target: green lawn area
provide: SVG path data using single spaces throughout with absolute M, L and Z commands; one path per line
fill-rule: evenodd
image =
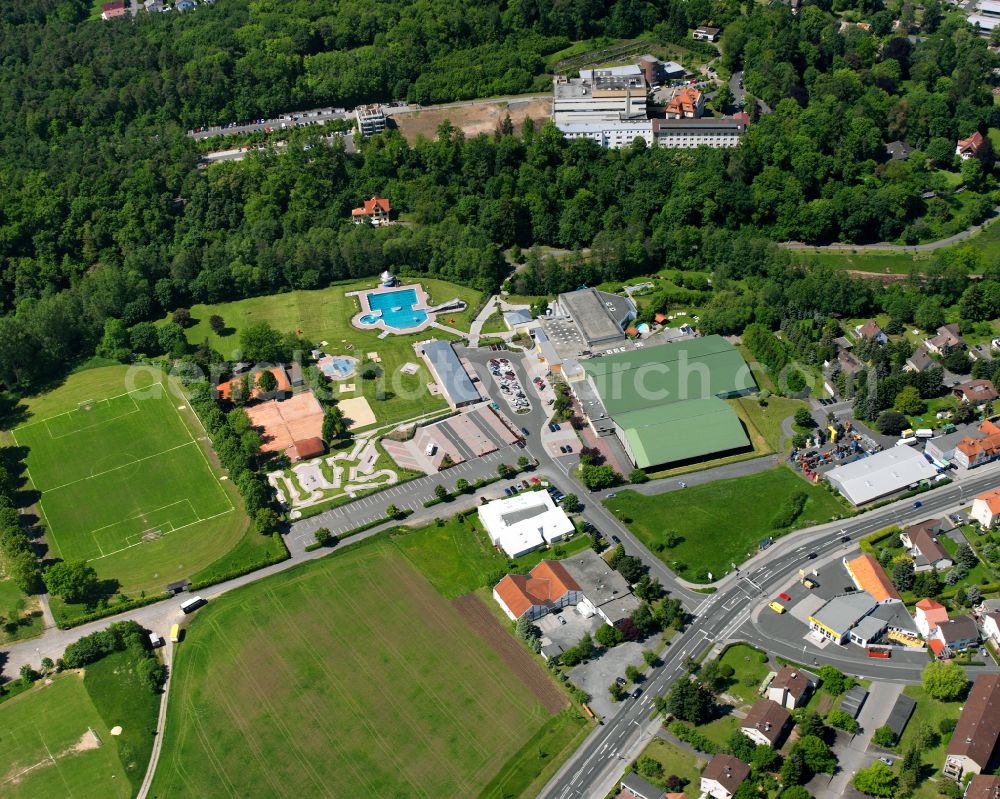
M 0 727 L 5 732 L 0 738 L 0 759 L 5 771 L 2 793 L 7 799 L 43 799 L 68 796 L 74 799 L 129 799 L 133 794 L 129 776 L 119 759 L 118 750 L 109 732 L 110 726 L 102 716 L 91 697 L 80 672 L 69 672 L 55 677 L 50 685 L 39 683 L 27 691 L 0 704 Z M 102 743 L 97 746 L 90 729 Z
M 746 704 L 752 704 L 761 698 L 757 690 L 770 670 L 767 660 L 767 656 L 758 650 L 746 644 L 737 644 L 730 647 L 725 651 L 720 659 L 720 663 L 732 667 L 735 673 L 730 684 L 726 687 L 725 692 L 739 698 Z
M 888 274 L 908 274 L 914 271 L 920 271 L 928 266 L 933 253 L 907 253 L 868 251 L 828 251 L 798 250 L 793 252 L 794 260 L 805 263 L 814 263 L 838 269 Z
M 432 377 L 421 359 L 414 353 L 413 343 L 433 337 L 453 339 L 451 335 L 435 329 L 408 335 L 391 335 L 379 340 L 377 331 L 361 331 L 351 325 L 350 320 L 360 309 L 357 298 L 344 296 L 348 292 L 377 287 L 376 278 L 335 284 L 322 290 L 292 292 L 213 305 L 195 305 L 190 309 L 193 323 L 185 332 L 191 344 L 198 344 L 207 338 L 211 347 L 225 358 L 232 358 L 239 347 L 239 331 L 252 322 L 266 321 L 283 333 L 298 331 L 313 343 L 327 341 L 324 351 L 332 355 L 347 355 L 363 359 L 368 352 L 378 352 L 384 373 L 381 380 L 351 380 L 367 398 L 379 423 L 383 425 L 399 422 L 447 407 L 443 398 L 432 396 L 425 387 Z M 439 315 L 437 322 L 466 332 L 482 300 L 482 292 L 441 280 L 420 277 L 403 279 L 404 284 L 419 282 L 427 292 L 432 306 L 458 297 L 468 303 L 466 311 Z M 212 315 L 221 315 L 226 325 L 223 337 L 214 333 L 207 322 Z M 407 362 L 416 364 L 419 370 L 413 375 L 402 374 L 399 369 Z
M 97 368 L 69 377 L 64 385 L 28 403 L 31 419 L 11 433 L 18 444 L 29 448 L 27 463 L 32 487 L 41 492 L 40 508 L 52 557 L 89 560 L 102 579 L 118 579 L 122 592 L 160 592 L 168 582 L 189 576 L 221 558 L 239 542 L 248 525 L 240 498 L 210 461 L 201 426 L 183 399 L 149 377 L 145 387 L 136 389 L 126 380 L 126 366 Z M 83 605 L 70 607 L 54 602 L 53 611 L 63 615 L 84 612 Z
M 944 703 L 932 698 L 919 686 L 911 686 L 904 688 L 904 693 L 917 701 L 917 705 L 896 750 L 902 754 L 913 744 L 919 726 L 923 723 L 930 725 L 937 732 L 940 722 L 947 718 L 957 720 L 961 712 L 962 702 Z M 943 735 L 937 746 L 922 750 L 923 778 L 913 796 L 919 799 L 936 799 L 939 795 L 933 784 L 945 759 L 945 754 L 950 735 Z
M 616 498 L 605 501 L 605 506 L 627 525 L 669 567 L 690 581 L 707 582 L 720 578 L 729 571 L 731 563 L 740 564 L 757 551 L 757 544 L 763 538 L 777 534 L 770 522 L 786 499 L 798 492 L 804 492 L 809 498 L 795 524 L 796 528 L 819 523 L 846 512 L 845 506 L 825 488 L 806 482 L 784 466 L 758 474 L 720 481 L 653 496 L 646 496 L 631 490 L 619 491 Z M 670 531 L 680 538 L 673 548 L 663 548 L 664 537 Z
M 498 312 L 494 312 L 483 324 L 481 332 L 484 335 L 503 333 L 508 332 L 508 328 L 503 318 L 502 314 Z
M 704 755 L 695 756 L 688 752 L 661 738 L 656 737 L 648 744 L 640 756 L 648 756 L 659 762 L 663 766 L 664 778 L 675 775 L 686 781 L 684 794 L 692 799 L 700 795 L 700 771 L 707 763 L 709 758 Z M 660 786 L 664 787 L 664 780 L 660 780 Z
M 781 426 L 784 419 L 791 417 L 799 407 L 808 407 L 806 401 L 776 396 L 772 396 L 767 399 L 767 406 L 762 407 L 756 397 L 745 397 L 728 400 L 747 425 L 751 429 L 751 439 L 757 448 L 756 434 L 762 437 L 771 451 L 777 451 L 783 434 Z M 791 449 L 791 437 L 785 441 L 785 452 Z
M 731 714 L 727 714 L 715 719 L 709 723 L 697 727 L 697 731 L 717 745 L 720 750 L 724 748 L 726 744 L 733 732 L 738 730 L 743 719 Z
M 439 526 L 435 523 L 413 530 L 402 528 L 392 536 L 392 541 L 418 571 L 423 574 L 440 594 L 447 598 L 455 598 L 486 586 L 489 576 L 500 572 L 526 573 L 544 558 L 560 559 L 590 546 L 590 539 L 586 536 L 578 534 L 568 541 L 526 554 L 516 559 L 509 559 L 494 548 L 478 520 L 478 516 L 474 513 L 462 518 L 455 516 L 447 519 Z
M 153 693 L 136 670 L 135 663 L 127 651 L 113 653 L 85 668 L 84 685 L 101 717 L 109 727 L 122 726 L 122 735 L 103 739 L 108 749 L 115 750 L 134 792 L 138 791 L 144 777 L 153 745 L 161 695 Z
M 490 640 L 466 624 L 468 616 L 444 598 L 385 539 L 372 539 L 340 552 L 229 593 L 213 601 L 192 619 L 175 660 L 172 693 L 162 752 L 151 795 L 165 797 L 234 795 L 329 796 L 476 796 L 498 773 L 520 786 L 530 783 L 532 777 L 511 760 L 520 753 L 537 761 L 538 750 L 524 754 L 524 746 L 550 723 L 567 701 L 545 670 L 524 650 L 523 668 L 515 673 Z M 576 735 L 552 732 L 545 745 L 550 752 Z
M 0 644 L 38 636 L 45 629 L 38 599 L 24 595 L 11 580 L 0 577 Z M 0 556 L 0 574 L 2 574 L 2 556 Z

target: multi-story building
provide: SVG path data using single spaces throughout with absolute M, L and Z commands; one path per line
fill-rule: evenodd
M 997 755 L 1000 750 L 1000 674 L 985 674 L 977 677 L 963 708 L 947 749 L 943 771 L 945 775 L 957 780 L 967 773 L 977 774 L 988 770 L 997 764 Z
M 602 146 L 616 148 L 629 145 L 637 137 L 651 144 L 651 125 L 647 113 L 647 85 L 643 71 L 637 64 L 631 66 L 580 71 L 580 78 L 572 79 L 559 75 L 554 79 L 553 116 L 556 125 L 567 138 L 590 138 Z
M 696 119 L 702 117 L 704 112 L 705 98 L 704 94 L 697 89 L 690 87 L 683 87 L 674 90 L 665 107 L 665 115 L 667 119 Z
M 746 129 L 746 120 L 739 117 L 724 117 L 726 118 L 676 119 L 652 120 L 652 133 L 653 141 L 657 146 L 671 148 L 692 148 L 703 146 L 718 148 L 737 146 Z
M 358 106 L 355 111 L 359 131 L 362 137 L 367 137 L 380 133 L 386 129 L 387 119 L 382 105 L 378 104 Z

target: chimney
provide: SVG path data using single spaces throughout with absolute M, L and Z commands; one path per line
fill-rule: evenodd
M 732 776 L 731 767 L 727 766 L 725 768 L 725 776 L 728 778 Z
M 797 672 L 793 671 L 791 674 L 791 678 L 793 679 L 797 678 L 798 674 Z

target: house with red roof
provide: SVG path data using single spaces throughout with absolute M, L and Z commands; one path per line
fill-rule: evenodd
M 705 97 L 701 91 L 692 87 L 685 87 L 675 90 L 665 107 L 665 118 L 670 119 L 691 119 L 700 118 L 704 112 Z
M 375 194 L 360 207 L 352 209 L 352 221 L 356 224 L 368 223 L 374 226 L 379 226 L 390 224 L 392 211 L 390 201 Z
M 977 156 L 984 143 L 984 138 L 982 134 L 977 131 L 970 136 L 966 138 L 958 140 L 956 147 L 955 154 L 964 160 Z
M 101 6 L 101 18 L 106 21 L 112 18 L 123 16 L 126 12 L 125 5 L 123 0 L 113 0 L 115 1 L 106 3 Z
M 992 527 L 999 516 L 1000 518 L 1000 487 L 976 496 L 973 501 L 971 510 L 970 517 L 979 523 L 982 527 L 987 529 Z
M 915 606 L 914 621 L 919 632 L 926 639 L 930 638 L 939 624 L 948 621 L 949 617 L 945 607 L 933 599 L 926 598 L 917 602 Z
M 493 596 L 508 617 L 515 621 L 525 616 L 531 620 L 535 620 L 555 610 L 580 603 L 584 597 L 582 590 L 560 561 L 543 560 L 526 575 L 508 574 L 493 588 Z

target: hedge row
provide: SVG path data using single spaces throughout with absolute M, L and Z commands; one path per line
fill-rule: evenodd
M 204 580 L 190 583 L 187 588 L 188 591 L 193 591 L 240 577 L 265 567 L 288 560 L 289 554 L 279 534 L 275 533 L 271 536 L 281 543 L 281 553 L 266 557 L 257 562 L 237 567 Z
M 115 603 L 88 613 L 68 619 L 60 619 L 58 623 L 59 629 L 68 629 L 152 604 L 170 598 L 170 594 L 163 592 L 157 594 Z

